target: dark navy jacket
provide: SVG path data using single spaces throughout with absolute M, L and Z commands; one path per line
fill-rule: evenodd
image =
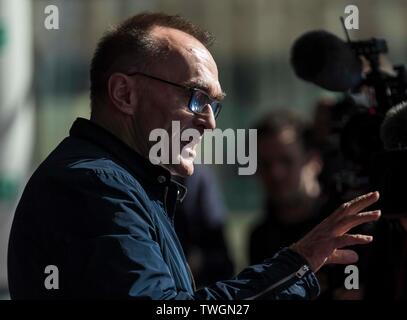
M 70 130 L 70 134 L 49 156 L 39 167 L 28 182 L 16 211 L 10 237 L 8 257 L 9 289 L 12 299 L 47 299 L 98 298 L 127 299 L 137 298 L 160 299 L 254 299 L 259 298 L 282 299 L 310 299 L 318 294 L 319 286 L 315 276 L 308 268 L 304 259 L 288 249 L 284 249 L 264 263 L 246 268 L 236 277 L 199 290 L 194 290 L 193 279 L 174 229 L 174 210 L 177 199 L 183 196 L 185 190 L 171 179 L 170 173 L 164 168 L 153 165 L 107 131 L 88 120 L 77 119 Z M 48 265 L 57 266 L 59 274 L 45 272 Z M 47 289 L 45 283 L 50 280 L 55 287 Z

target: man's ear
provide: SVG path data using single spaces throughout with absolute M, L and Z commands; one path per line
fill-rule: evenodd
M 318 177 L 322 170 L 323 166 L 323 161 L 321 155 L 316 151 L 310 151 L 307 157 L 306 162 L 301 171 L 301 187 L 308 196 L 312 197 L 316 197 L 320 195 L 321 191 L 321 187 L 319 182 Z
M 114 73 L 109 77 L 108 84 L 108 92 L 109 98 L 112 104 L 120 111 L 126 114 L 130 115 L 134 115 L 137 105 L 137 96 L 133 88 L 133 84 L 131 78 L 121 73 Z
M 324 165 L 323 160 L 321 155 L 318 151 L 312 150 L 313 151 L 309 151 L 309 153 L 307 157 L 307 166 L 311 167 L 316 176 L 318 176 L 322 171 Z

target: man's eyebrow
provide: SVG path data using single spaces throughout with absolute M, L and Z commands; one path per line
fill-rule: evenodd
M 223 100 L 225 98 L 226 94 L 226 93 L 222 91 L 221 93 L 216 95 L 216 96 L 211 95 L 210 92 L 209 86 L 205 82 L 197 80 L 192 80 L 184 83 L 184 85 L 190 88 L 195 88 L 203 91 L 213 98 L 219 101 Z

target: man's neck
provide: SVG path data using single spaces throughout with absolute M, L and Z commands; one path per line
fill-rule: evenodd
M 145 158 L 145 154 L 142 149 L 138 146 L 136 137 L 131 125 L 130 121 L 126 121 L 114 115 L 110 115 L 109 118 L 105 116 L 92 114 L 90 120 L 100 126 L 114 135 L 132 149 Z

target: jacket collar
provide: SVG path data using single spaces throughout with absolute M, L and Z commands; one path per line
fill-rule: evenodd
M 113 134 L 97 124 L 89 120 L 82 118 L 77 118 L 70 129 L 70 136 L 88 140 L 106 150 L 121 162 L 130 171 L 139 178 L 151 185 L 160 185 L 163 187 L 170 187 L 170 189 L 176 189 L 175 195 L 178 201 L 182 201 L 186 194 L 186 187 L 172 179 L 170 172 L 166 169 L 160 166 L 152 164 L 148 159 L 144 158 Z

